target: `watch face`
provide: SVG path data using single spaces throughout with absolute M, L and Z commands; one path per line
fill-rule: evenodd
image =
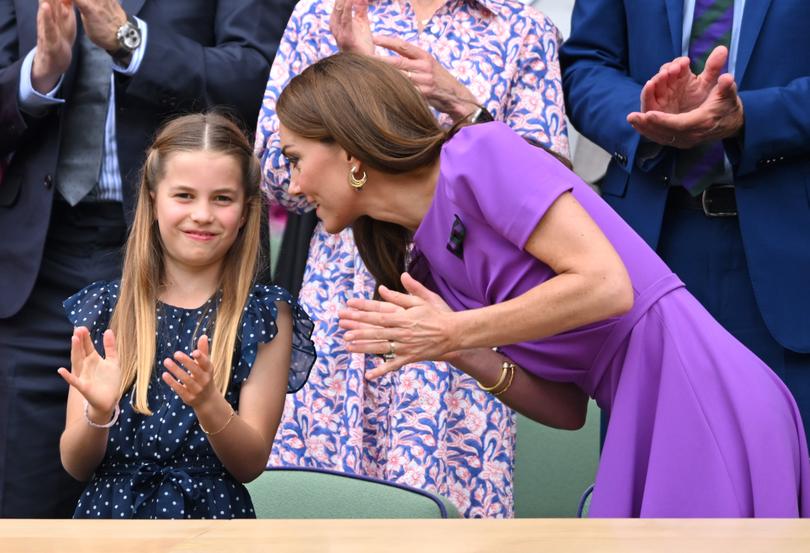
M 122 41 L 124 47 L 130 50 L 135 50 L 140 46 L 141 40 L 141 36 L 137 28 L 127 28 L 123 34 Z

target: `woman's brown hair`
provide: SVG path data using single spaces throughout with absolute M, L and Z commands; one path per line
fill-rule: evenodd
M 156 307 L 161 287 L 165 285 L 164 252 L 157 224 L 153 193 L 164 176 L 167 160 L 177 152 L 209 151 L 233 157 L 241 168 L 245 199 L 245 221 L 235 241 L 225 256 L 220 283 L 221 290 L 211 344 L 211 358 L 214 369 L 214 383 L 224 396 L 230 380 L 232 359 L 244 306 L 253 285 L 260 254 L 260 229 L 263 204 L 260 188 L 261 176 L 260 164 L 254 155 L 251 145 L 238 125 L 223 115 L 209 113 L 182 116 L 167 123 L 159 132 L 148 152 L 141 179 L 133 225 L 127 242 L 119 298 L 110 325 L 115 334 L 123 375 L 121 390 L 122 395 L 134 384 L 133 405 L 138 413 L 151 414 L 148 402 L 147 390 L 155 363 L 156 347 Z
M 448 131 L 442 129 L 422 96 L 405 75 L 385 62 L 363 55 L 341 53 L 323 59 L 312 65 L 290 81 L 277 100 L 276 109 L 281 124 L 299 136 L 328 143 L 336 143 L 352 156 L 375 170 L 390 174 L 398 174 L 418 170 L 432 165 L 439 157 L 442 146 L 455 132 L 467 123 L 463 120 Z M 406 267 L 412 233 L 402 226 L 362 216 L 352 226 L 354 238 L 363 261 L 378 283 L 394 290 L 404 291 L 399 277 Z M 568 162 L 551 152 L 563 162 Z
M 280 122 L 297 135 L 308 139 L 336 143 L 354 157 L 375 170 L 391 174 L 399 174 L 424 168 L 435 162 L 448 135 L 439 125 L 424 99 L 404 75 L 384 62 L 365 56 L 343 53 L 325 58 L 310 66 L 290 82 L 279 97 L 276 107 Z M 395 290 L 402 290 L 400 275 L 405 269 L 412 233 L 402 226 L 362 216 L 354 223 L 352 229 L 360 255 L 377 282 Z

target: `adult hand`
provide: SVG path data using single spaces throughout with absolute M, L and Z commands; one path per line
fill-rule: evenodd
M 163 363 L 168 372 L 162 374 L 163 381 L 172 388 L 182 401 L 191 407 L 196 409 L 210 399 L 216 396 L 217 390 L 213 381 L 213 367 L 209 355 L 209 344 L 207 336 L 202 336 L 198 339 L 197 347 L 190 356 L 178 351 L 174 353 L 174 359 L 166 358 Z
M 85 33 L 92 42 L 103 49 L 111 52 L 119 49 L 119 44 L 116 36 L 118 29 L 127 21 L 127 15 L 117 0 L 74 0 L 80 12 Z
M 408 77 L 430 105 L 440 112 L 448 114 L 454 121 L 458 121 L 470 115 L 477 107 L 478 101 L 466 87 L 459 82 L 428 52 L 400 38 L 388 36 L 378 36 L 374 38 L 374 44 L 396 52 L 399 56 L 380 56 L 379 59 L 402 71 Z
M 81 393 L 89 404 L 88 416 L 94 421 L 101 424 L 111 419 L 114 410 L 120 398 L 120 392 L 122 373 L 117 353 L 115 336 L 112 330 L 105 331 L 103 337 L 104 357 L 100 356 L 93 345 L 88 329 L 84 327 L 77 327 L 74 331 L 71 341 L 71 372 L 62 366 L 57 371 L 63 379 Z
M 639 133 L 658 144 L 688 149 L 705 142 L 720 140 L 737 135 L 742 129 L 744 122 L 744 109 L 733 78 L 729 73 L 719 77 L 717 84 L 709 93 L 706 99 L 698 107 L 683 113 L 668 113 L 660 111 L 649 111 L 645 113 L 633 113 L 628 116 L 628 121 Z
M 383 286 L 380 287 L 380 294 L 384 301 L 352 299 L 347 302 L 348 309 L 339 311 L 340 327 L 348 330 L 344 337 L 347 343 L 347 349 L 352 352 L 384 355 L 394 351 L 394 356 L 366 374 L 367 378 L 374 379 L 410 363 L 427 360 L 443 360 L 445 355 L 451 355 L 458 349 L 455 338 L 453 312 L 441 298 L 428 290 L 405 272 L 402 276 L 402 283 L 409 294 L 395 292 Z
M 61 76 L 68 68 L 72 60 L 72 50 L 76 35 L 76 19 L 72 0 L 40 0 L 37 15 L 37 45 L 31 71 L 31 82 L 34 89 L 41 94 L 46 94 L 52 90 Z
M 372 56 L 374 52 L 374 45 L 368 17 L 368 0 L 336 0 L 330 18 L 330 29 L 335 39 L 339 49 L 343 52 L 348 52 Z
M 695 75 L 690 68 L 690 62 L 688 57 L 680 57 L 663 65 L 655 76 L 647 82 L 642 90 L 640 101 L 642 113 L 649 111 L 660 111 L 668 113 L 683 113 L 695 109 L 706 100 L 710 92 L 716 85 L 728 58 L 728 49 L 724 46 L 718 46 L 710 54 L 700 75 Z

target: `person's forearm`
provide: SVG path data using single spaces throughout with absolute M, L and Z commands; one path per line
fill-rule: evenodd
M 587 395 L 579 388 L 573 384 L 548 381 L 528 372 L 516 364 L 514 377 L 507 389 L 496 396 L 505 404 L 522 414 L 542 424 L 560 429 L 575 430 L 580 428 L 584 425 L 587 409 Z M 510 360 L 501 354 L 486 348 L 472 350 L 464 350 L 450 356 L 449 362 L 486 386 L 493 386 L 501 376 L 503 362 Z
M 456 350 L 498 346 L 537 340 L 623 314 L 632 307 L 632 291 L 621 281 L 622 275 L 612 273 L 585 275 L 572 273 L 559 275 L 539 285 L 518 297 L 501 303 L 481 308 L 453 313 L 453 335 L 457 337 Z
M 249 424 L 237 414 L 231 415 L 231 407 L 221 395 L 217 394 L 208 404 L 195 410 L 197 414 L 201 427 L 210 433 L 207 437 L 216 455 L 231 475 L 241 482 L 249 482 L 258 477 L 265 468 L 270 452 L 267 441 L 260 432 Z
M 88 481 L 103 459 L 106 451 L 110 431 L 106 428 L 99 428 L 91 426 L 83 416 L 71 421 L 66 426 L 60 440 L 60 456 L 63 467 L 72 477 L 80 481 Z M 95 423 L 104 424 L 112 419 L 113 413 L 97 413 L 91 409 L 88 414 Z

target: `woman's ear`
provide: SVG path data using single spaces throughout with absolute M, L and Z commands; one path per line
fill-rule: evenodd
M 348 163 L 350 166 L 358 168 L 358 171 L 362 166 L 362 161 L 357 158 L 351 154 L 347 152 L 345 152 L 346 159 Z

